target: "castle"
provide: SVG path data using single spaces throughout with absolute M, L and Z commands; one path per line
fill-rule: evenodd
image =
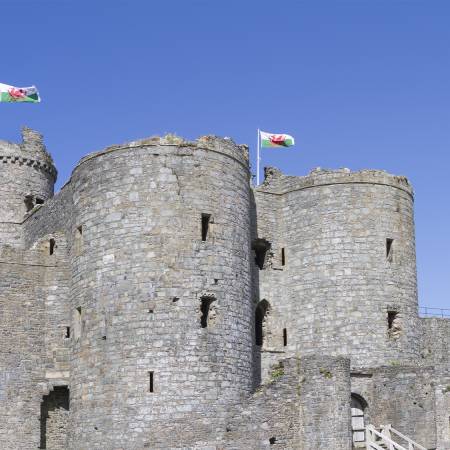
M 407 179 L 380 171 L 316 170 L 302 177 L 284 175 L 274 168 L 266 169 L 264 184 L 252 189 L 247 146 L 235 144 L 231 139 L 206 136 L 192 142 L 173 136 L 151 138 L 111 147 L 83 158 L 59 193 L 52 195 L 57 171 L 39 133 L 25 127 L 21 144 L 0 141 L 0 369 L 0 448 L 6 450 L 50 449 L 55 450 L 242 449 L 348 450 L 367 446 L 368 425 L 373 425 L 375 439 L 372 448 L 450 450 L 450 319 L 418 317 L 412 188 Z M 382 426 L 388 424 L 423 447 L 400 440 L 398 448 L 376 443 Z

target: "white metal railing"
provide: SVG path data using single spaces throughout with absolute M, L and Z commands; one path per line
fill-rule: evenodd
M 395 443 L 385 431 L 384 427 L 381 427 L 381 431 L 379 431 L 372 425 L 368 425 L 366 428 L 366 450 L 410 450 L 405 448 L 399 444 Z M 380 446 L 381 443 L 383 447 Z
M 427 307 L 419 307 L 419 316 L 426 318 L 429 317 L 446 318 L 450 318 L 450 309 L 435 308 Z
M 379 431 L 372 425 L 368 425 L 366 428 L 366 450 L 371 450 L 427 450 L 427 449 L 401 433 L 395 429 L 390 425 L 381 426 Z M 394 435 L 408 444 L 408 448 L 407 448 L 393 441 Z

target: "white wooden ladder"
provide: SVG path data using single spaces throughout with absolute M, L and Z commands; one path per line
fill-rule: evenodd
M 378 429 L 371 425 L 366 425 L 366 449 L 369 450 L 428 450 L 427 449 L 396 430 L 390 425 L 382 426 Z M 399 438 L 406 442 L 407 447 L 401 445 L 394 441 Z

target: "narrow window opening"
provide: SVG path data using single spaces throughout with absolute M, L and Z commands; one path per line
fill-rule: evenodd
M 106 335 L 103 335 L 102 338 L 102 340 L 106 340 Z
M 390 262 L 392 262 L 393 258 L 393 245 L 394 239 L 387 238 L 386 241 L 386 259 Z
M 201 216 L 202 236 L 202 241 L 206 241 L 207 239 L 208 234 L 211 215 L 203 213 Z
M 285 327 L 283 330 L 283 344 L 286 348 L 287 344 L 287 330 Z
M 26 212 L 28 212 L 32 210 L 34 206 L 33 197 L 32 195 L 26 195 L 24 201 L 26 208 Z
M 388 331 L 389 337 L 395 339 L 399 337 L 402 331 L 401 319 L 399 315 L 399 312 L 394 310 L 389 310 L 387 313 Z
M 257 346 L 263 346 L 264 339 L 266 332 L 267 318 L 270 308 L 270 304 L 265 300 L 261 300 L 255 310 L 255 342 Z
M 77 340 L 81 337 L 82 325 L 82 308 L 78 306 L 75 310 L 74 315 L 74 330 L 73 334 L 75 339 Z
M 255 262 L 261 271 L 262 270 L 264 269 L 264 264 L 265 262 L 267 249 L 265 248 L 257 247 L 259 248 L 255 248 Z
M 201 297 L 201 306 L 200 304 L 201 316 L 200 322 L 202 328 L 207 328 L 212 322 L 215 318 L 215 314 L 212 314 L 212 310 L 211 306 L 215 298 L 211 297 L 203 296 L 205 297 Z
M 154 371 L 150 371 L 148 372 L 149 376 L 149 391 L 150 393 L 154 393 Z
M 272 445 L 276 443 L 276 437 L 271 437 L 269 440 L 270 445 Z
M 55 247 L 56 243 L 55 239 L 50 239 L 49 242 L 49 254 L 52 255 L 54 254 Z
M 252 244 L 252 249 L 254 250 L 255 254 L 255 262 L 261 271 L 265 268 L 266 262 L 266 256 L 268 251 L 271 247 L 271 244 L 265 239 L 256 239 Z
M 152 313 L 153 315 L 154 311 L 153 309 L 149 309 L 148 311 L 151 315 Z
M 175 303 L 179 301 L 179 297 L 173 297 L 172 300 L 173 303 Z
M 66 329 L 65 338 L 68 338 L 66 339 L 70 338 L 71 333 L 71 329 L 70 326 L 66 326 Z
M 39 204 L 44 204 L 44 200 L 40 198 L 36 198 L 36 202 L 35 200 L 36 205 Z
M 81 253 L 83 249 L 83 229 L 82 225 L 81 225 L 76 228 L 75 241 L 75 254 L 79 256 Z
M 390 330 L 392 329 L 396 318 L 397 318 L 398 314 L 398 312 L 396 311 L 388 311 L 388 329 Z
M 285 266 L 286 259 L 285 258 L 285 248 L 282 248 L 281 251 L 281 265 L 284 266 Z

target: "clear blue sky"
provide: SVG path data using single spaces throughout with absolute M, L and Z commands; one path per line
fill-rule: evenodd
M 40 104 L 0 104 L 0 139 L 19 140 L 19 128 L 23 123 L 44 133 L 59 170 L 58 188 L 67 180 L 75 164 L 84 154 L 112 144 L 170 131 L 190 139 L 206 134 L 230 136 L 240 143 L 249 143 L 254 161 L 256 129 L 294 134 L 298 144 L 294 149 L 264 152 L 263 164 L 277 166 L 289 174 L 302 175 L 314 167 L 377 168 L 408 176 L 416 189 L 416 225 L 420 304 L 450 309 L 450 209 L 449 205 L 450 87 L 450 0 L 340 0 L 279 1 L 252 0 L 107 0 L 1 0 L 2 71 L 0 82 L 22 86 L 37 84 L 44 102 Z

